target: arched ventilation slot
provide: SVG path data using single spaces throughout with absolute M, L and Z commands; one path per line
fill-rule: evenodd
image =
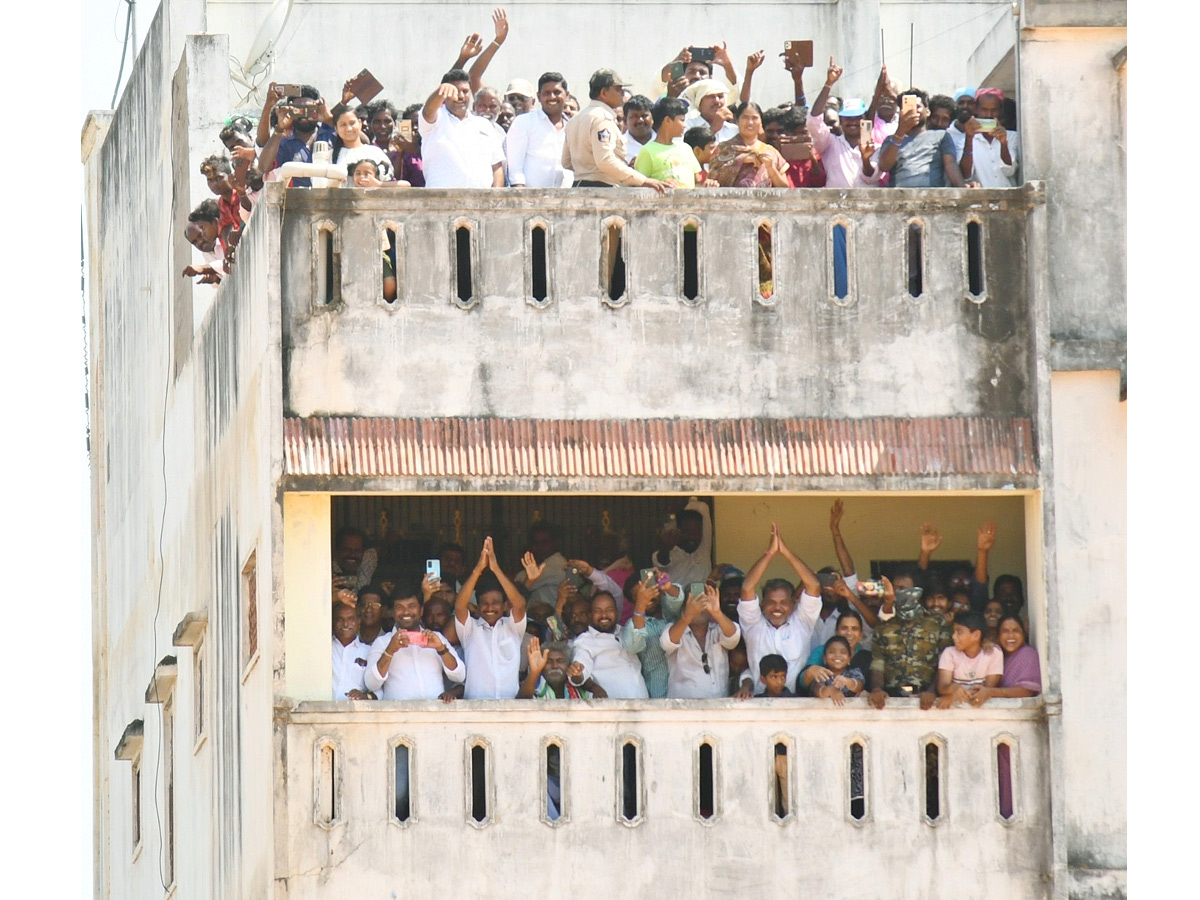
M 850 814 L 855 821 L 862 821 L 867 815 L 867 806 L 865 770 L 865 748 L 863 742 L 856 740 L 850 744 L 848 782 L 848 794 Z
M 384 228 L 382 238 L 383 271 L 382 286 L 382 296 L 385 302 L 390 304 L 395 302 L 398 296 L 397 237 L 397 231 L 395 227 L 389 225 Z
M 908 224 L 906 239 L 908 294 L 914 298 L 920 297 L 923 292 L 923 225 L 919 222 L 913 221 Z
M 773 752 L 772 797 L 772 815 L 779 821 L 786 819 L 791 813 L 790 805 L 789 748 L 785 742 L 779 741 L 774 744 Z
M 487 748 L 480 744 L 473 744 L 470 750 L 470 779 L 471 801 L 471 817 L 477 824 L 486 824 L 490 817 L 487 763 Z
M 759 294 L 764 299 L 769 299 L 774 295 L 773 272 L 773 229 L 771 224 L 765 222 L 760 224 L 757 230 L 756 248 Z
M 983 246 L 982 225 L 977 221 L 968 221 L 967 226 L 967 260 L 968 292 L 975 297 L 983 297 L 985 290 L 983 259 Z
M 318 824 L 332 825 L 339 817 L 339 799 L 337 795 L 337 748 L 333 742 L 327 741 L 320 744 L 317 756 L 316 779 L 317 818 Z
M 929 741 L 924 744 L 925 817 L 931 823 L 939 820 L 942 809 L 941 784 L 941 749 L 937 741 Z
M 1007 741 L 998 741 L 995 746 L 996 752 L 997 791 L 998 813 L 1005 822 L 1012 821 L 1015 815 L 1012 755 L 1012 745 Z
M 699 225 L 693 221 L 682 225 L 682 294 L 688 301 L 694 301 L 700 296 L 699 255 Z
M 623 299 L 627 291 L 625 261 L 623 256 L 624 234 L 624 224 L 617 220 L 610 220 L 606 225 L 602 239 L 602 273 L 601 278 L 602 288 L 610 302 L 617 303 Z
M 460 225 L 455 229 L 456 252 L 455 256 L 456 268 L 456 290 L 459 301 L 464 304 L 470 303 L 474 294 L 472 264 L 472 250 L 471 229 L 465 225 Z
M 627 823 L 634 823 L 639 819 L 641 814 L 639 794 L 640 790 L 638 765 L 639 749 L 635 741 L 625 741 L 621 746 L 621 776 L 622 780 L 621 801 L 621 818 Z
M 333 304 L 335 300 L 335 275 L 336 271 L 334 235 L 331 227 L 323 227 L 318 230 L 317 237 L 317 264 L 316 268 L 317 282 L 317 302 L 321 305 L 327 306 Z
M 394 784 L 394 803 L 393 814 L 396 821 L 403 823 L 407 822 L 411 816 L 411 757 L 410 748 L 407 744 L 401 743 L 393 746 Z
M 565 814 L 565 806 L 562 785 L 562 745 L 556 741 L 550 741 L 545 746 L 544 775 L 545 799 L 545 818 L 550 821 L 557 821 Z
M 548 257 L 547 234 L 545 226 L 539 224 L 532 227 L 531 234 L 531 252 L 530 256 L 531 274 L 531 292 L 533 299 L 539 303 L 544 302 L 548 297 Z
M 715 750 L 711 741 L 705 740 L 699 744 L 696 762 L 696 780 L 697 814 L 702 820 L 711 821 L 716 815 L 715 799 L 716 795 L 715 784 Z
M 848 243 L 849 239 L 848 230 L 844 224 L 838 223 L 832 227 L 833 274 L 834 296 L 839 299 L 845 299 L 849 294 L 849 267 L 848 263 L 849 251 Z

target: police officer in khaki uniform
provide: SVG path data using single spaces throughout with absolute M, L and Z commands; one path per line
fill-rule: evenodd
M 590 104 L 567 122 L 562 159 L 563 166 L 574 171 L 574 187 L 604 187 L 621 186 L 650 187 L 661 194 L 669 187 L 664 182 L 648 178 L 628 165 L 625 160 L 625 144 L 613 110 L 624 104 L 623 87 L 630 84 L 611 69 L 599 69 L 591 77 L 589 83 Z

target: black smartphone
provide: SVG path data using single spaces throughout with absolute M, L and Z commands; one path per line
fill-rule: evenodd
M 688 47 L 692 60 L 709 63 L 713 62 L 715 55 L 713 48 L 709 47 L 694 47 Z

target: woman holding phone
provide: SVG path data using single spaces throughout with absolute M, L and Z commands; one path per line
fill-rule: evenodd
M 790 187 L 786 174 L 789 165 L 780 152 L 763 141 L 762 108 L 754 101 L 746 101 L 733 109 L 739 136 L 719 144 L 709 166 L 709 178 L 723 187 Z

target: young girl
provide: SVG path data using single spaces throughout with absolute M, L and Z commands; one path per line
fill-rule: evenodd
M 825 645 L 824 658 L 824 666 L 831 674 L 813 679 L 810 689 L 813 697 L 832 699 L 835 705 L 843 706 L 846 697 L 855 697 L 861 693 L 865 684 L 864 672 L 857 668 L 850 667 L 851 655 L 851 646 L 846 638 L 836 635 L 829 638 Z
M 349 178 L 344 186 L 358 188 L 375 188 L 387 186 L 408 186 L 406 182 L 384 182 L 380 180 L 380 170 L 376 160 L 369 158 L 364 158 L 348 164 Z M 389 302 L 395 300 L 397 295 L 397 282 L 395 274 L 395 257 L 396 251 L 390 231 L 385 231 L 381 246 L 383 261 L 383 274 L 382 287 L 384 299 Z

